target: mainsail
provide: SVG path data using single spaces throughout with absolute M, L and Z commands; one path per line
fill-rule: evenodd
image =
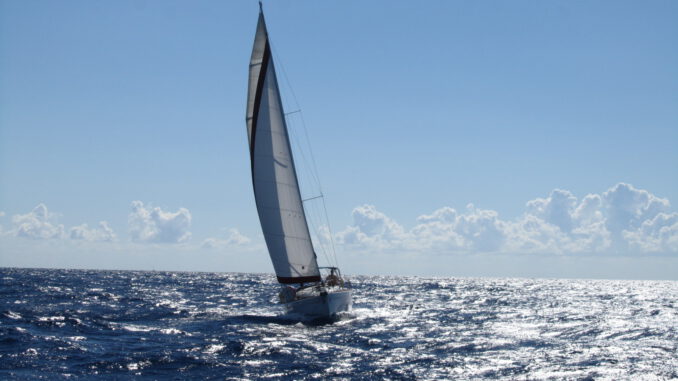
M 251 165 L 254 193 L 260 221 L 267 246 L 279 283 L 299 283 L 320 281 L 320 275 L 302 203 L 281 100 L 264 19 L 263 12 L 260 12 L 249 70 L 249 85 L 246 117 L 250 150 Z

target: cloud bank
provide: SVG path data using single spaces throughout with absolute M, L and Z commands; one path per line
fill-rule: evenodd
M 59 239 L 67 239 L 89 241 L 114 241 L 117 237 L 106 221 L 101 221 L 98 228 L 89 228 L 87 224 L 72 227 L 67 231 L 63 225 L 56 222 L 57 216 L 49 211 L 45 204 L 39 203 L 31 212 L 24 214 L 17 214 L 12 217 L 12 227 L 7 231 L 2 234 L 36 240 Z
M 107 221 L 100 221 L 97 227 L 90 227 L 85 223 L 68 228 L 57 222 L 57 215 L 50 213 L 46 205 L 41 203 L 28 213 L 15 215 L 11 217 L 12 225 L 9 230 L 0 229 L 0 235 L 17 237 L 35 240 L 49 240 L 53 239 L 94 242 L 110 242 L 117 241 L 118 237 Z M 191 214 L 187 209 L 181 208 L 176 212 L 163 211 L 160 207 L 145 207 L 141 201 L 134 201 L 131 205 L 132 210 L 128 217 L 131 240 L 135 242 L 150 243 L 179 243 L 187 240 L 192 236 L 189 230 L 191 223 Z M 235 231 L 226 239 L 227 243 L 244 244 L 250 240 Z
M 630 184 L 620 183 L 599 194 L 589 194 L 579 198 L 567 190 L 555 189 L 545 197 L 527 201 L 523 214 L 513 219 L 502 219 L 495 210 L 477 208 L 472 203 L 462 210 L 444 207 L 418 217 L 412 228 L 406 228 L 372 205 L 357 206 L 352 212 L 353 223 L 335 235 L 335 242 L 344 248 L 353 252 L 370 251 L 421 254 L 492 253 L 596 254 L 613 255 L 655 254 L 678 255 L 678 213 L 672 211 L 669 200 L 658 197 L 646 190 L 636 188 Z M 58 216 L 52 213 L 41 203 L 28 213 L 13 215 L 9 229 L 0 227 L 0 235 L 35 240 L 64 240 L 94 242 L 118 242 L 118 236 L 105 220 L 94 227 L 83 224 L 68 228 L 58 222 Z M 130 240 L 137 243 L 183 243 L 191 238 L 191 213 L 185 207 L 171 212 L 133 200 L 128 218 Z M 245 248 L 253 242 L 236 229 L 230 229 L 224 237 L 204 239 L 199 245 L 203 248 Z M 322 246 L 330 241 L 329 232 L 321 226 L 315 239 Z
M 502 253 L 609 254 L 664 253 L 678 254 L 678 213 L 670 211 L 669 201 L 626 183 L 619 183 L 601 194 L 588 194 L 580 200 L 567 190 L 554 189 L 546 198 L 538 198 L 527 202 L 524 214 L 513 220 L 502 220 L 496 211 L 477 208 L 470 203 L 462 213 L 448 206 L 417 218 L 417 224 L 409 230 L 379 211 L 372 205 L 359 206 L 352 211 L 353 224 L 337 234 L 337 242 L 353 250 L 402 251 L 436 253 L 478 253 L 487 252 Z
M 187 241 L 191 236 L 190 227 L 192 218 L 189 210 L 185 208 L 181 208 L 175 213 L 164 211 L 158 207 L 145 207 L 141 201 L 133 201 L 131 205 L 132 210 L 128 218 L 129 230 L 131 238 L 134 242 L 157 243 L 178 243 Z
M 72 227 L 69 231 L 69 238 L 74 240 L 95 241 L 104 241 L 108 242 L 115 241 L 117 237 L 113 230 L 106 221 L 101 221 L 98 228 L 89 228 L 87 224 L 83 224 L 78 226 Z

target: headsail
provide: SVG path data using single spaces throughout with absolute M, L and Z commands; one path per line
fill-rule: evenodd
M 260 221 L 267 246 L 279 283 L 296 283 L 320 281 L 320 275 L 310 236 L 301 198 L 282 105 L 264 19 L 263 12 L 260 12 L 250 64 L 247 109 L 247 123 L 254 193 Z

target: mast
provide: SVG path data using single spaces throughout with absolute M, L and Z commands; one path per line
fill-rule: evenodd
M 303 283 L 320 281 L 320 275 L 304 211 L 283 109 L 263 13 L 260 2 L 260 11 L 249 69 L 249 81 L 246 119 L 249 143 L 253 187 L 259 218 L 267 246 L 279 283 Z

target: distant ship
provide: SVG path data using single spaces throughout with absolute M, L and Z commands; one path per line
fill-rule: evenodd
M 342 312 L 350 311 L 352 306 L 352 294 L 338 267 L 319 267 L 310 235 L 291 149 L 285 117 L 274 66 L 263 11 L 259 2 L 260 9 L 256 33 L 249 68 L 249 80 L 246 121 L 248 134 L 254 195 L 261 225 L 268 251 L 281 289 L 279 297 L 287 312 L 301 315 L 307 318 L 331 318 Z M 326 276 L 321 275 L 320 269 L 327 272 Z

